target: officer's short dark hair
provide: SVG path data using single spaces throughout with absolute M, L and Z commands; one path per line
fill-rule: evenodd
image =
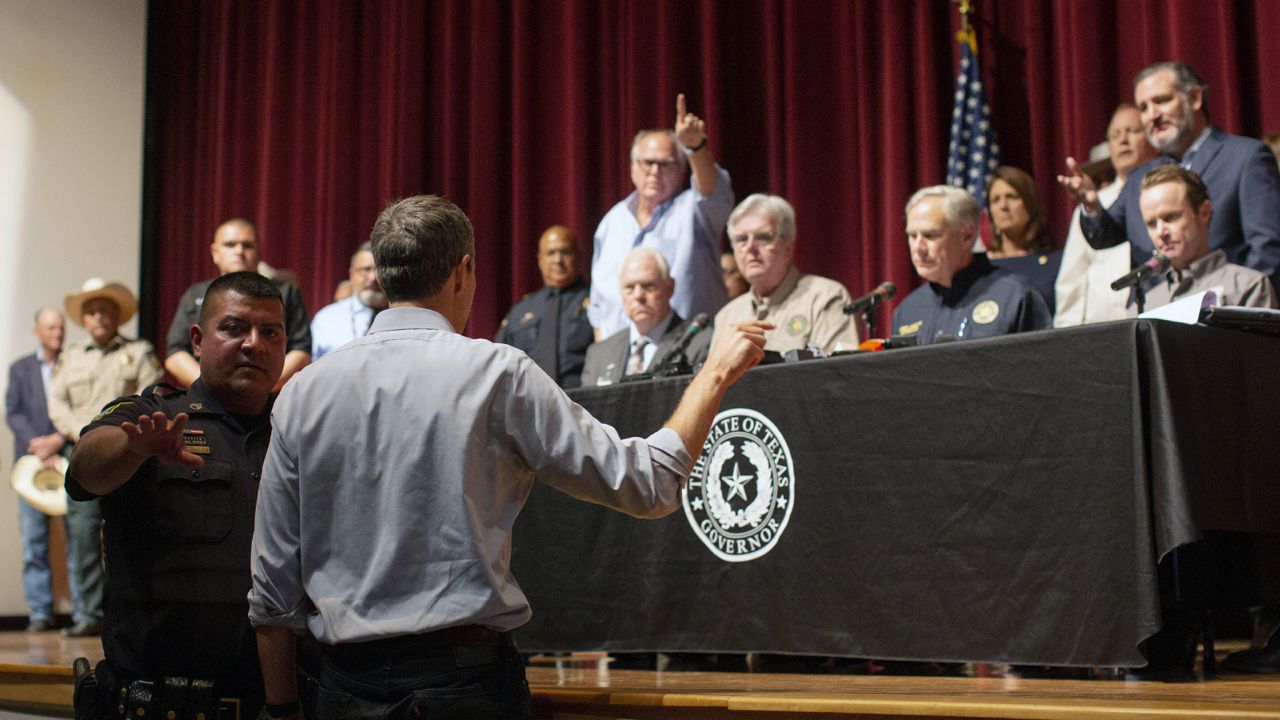
M 1210 194 L 1202 180 L 1196 173 L 1175 164 L 1165 164 L 1143 175 L 1141 189 L 1145 190 L 1154 186 L 1167 183 L 1177 183 L 1183 185 L 1186 191 L 1186 195 L 1193 209 L 1198 212 L 1203 205 L 1210 200 Z
M 435 296 L 443 289 L 448 278 L 463 257 L 470 255 L 474 263 L 474 238 L 472 225 L 463 211 L 444 198 L 432 195 L 420 195 L 393 202 L 379 215 L 371 234 L 372 249 L 380 283 L 390 302 L 421 300 Z
M 221 275 L 211 283 L 207 289 L 202 302 L 198 322 L 202 326 L 206 323 L 217 298 L 229 291 L 254 299 L 274 299 L 280 302 L 283 311 L 283 299 L 279 287 L 271 280 L 254 271 L 239 271 Z

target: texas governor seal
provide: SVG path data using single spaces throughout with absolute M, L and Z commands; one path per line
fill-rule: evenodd
M 690 524 L 703 542 L 715 555 L 726 561 L 741 562 L 761 557 L 773 548 L 785 529 L 793 507 L 794 483 L 792 459 L 786 441 L 768 417 L 750 409 L 736 408 L 719 412 L 684 490 L 683 505 Z

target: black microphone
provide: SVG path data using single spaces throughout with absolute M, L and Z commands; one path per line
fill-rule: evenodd
M 851 315 L 872 310 L 892 298 L 896 295 L 896 284 L 887 281 L 882 283 L 873 290 L 854 300 L 843 308 L 844 314 Z
M 1138 286 L 1151 276 L 1167 271 L 1171 266 L 1171 261 L 1167 256 L 1157 253 L 1141 265 L 1136 267 L 1128 273 L 1111 284 L 1111 290 L 1116 291 L 1131 287 Z
M 699 313 L 689 323 L 680 337 L 658 365 L 653 369 L 652 374 L 657 376 L 681 374 L 682 372 L 688 372 L 689 360 L 685 352 L 691 342 L 709 324 L 709 317 L 707 313 Z

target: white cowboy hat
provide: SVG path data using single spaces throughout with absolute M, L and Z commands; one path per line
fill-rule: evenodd
M 112 301 L 117 305 L 120 311 L 119 323 L 124 324 L 135 314 L 137 307 L 137 300 L 131 291 L 126 287 L 118 283 L 113 282 L 109 283 L 97 277 L 86 280 L 79 292 L 67 295 L 64 304 L 68 316 L 75 322 L 82 325 L 82 308 L 84 303 L 95 298 L 104 298 Z
M 48 515 L 57 516 L 65 515 L 67 511 L 67 497 L 64 489 L 65 475 L 68 465 L 67 459 L 57 456 L 54 469 L 46 469 L 40 459 L 34 455 L 25 455 L 16 462 L 11 473 L 11 487 L 33 507 Z

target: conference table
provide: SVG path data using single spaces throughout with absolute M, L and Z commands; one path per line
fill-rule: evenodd
M 533 606 L 533 618 L 516 636 L 523 650 L 757 652 L 918 660 L 1007 662 L 1065 666 L 1142 666 L 1141 642 L 1162 627 L 1158 563 L 1210 531 L 1280 535 L 1280 446 L 1274 438 L 1280 387 L 1280 339 L 1165 321 L 1131 320 L 1091 326 L 757 367 L 730 389 L 679 511 L 658 520 L 641 520 L 573 499 L 537 482 L 514 532 L 513 572 Z M 666 421 L 688 381 L 687 376 L 575 390 L 572 398 L 625 436 L 650 434 Z

